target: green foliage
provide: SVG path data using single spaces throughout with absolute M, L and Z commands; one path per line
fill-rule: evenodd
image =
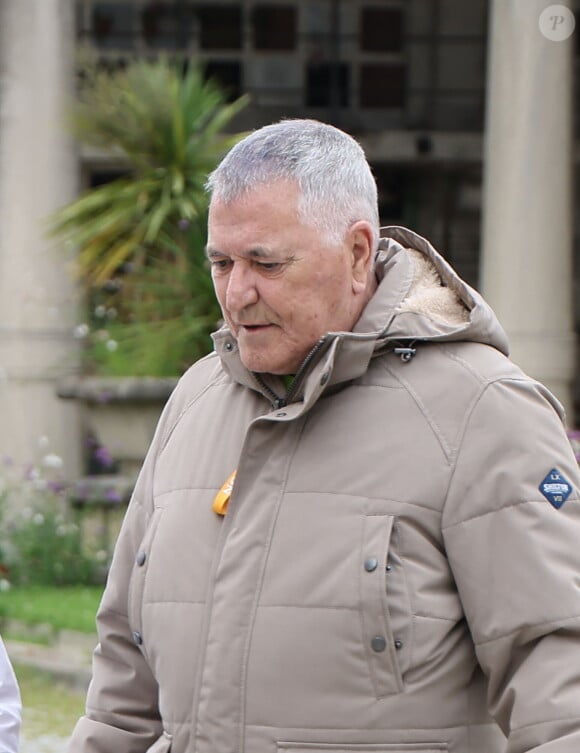
M 82 539 L 81 530 L 70 509 L 61 482 L 50 476 L 55 474 L 43 475 L 38 468 L 29 468 L 20 479 L 14 469 L 5 467 L 0 479 L 0 590 L 7 591 L 13 586 L 45 585 L 56 586 L 96 584 L 102 581 L 107 565 L 108 554 L 91 550 Z
M 53 632 L 60 630 L 72 630 L 90 634 L 95 632 L 95 617 L 103 590 L 103 586 L 70 586 L 66 587 L 38 586 L 23 587 L 17 586 L 2 593 L 1 602 L 1 613 L 2 617 L 29 625 L 50 625 Z M 11 637 L 8 633 L 3 637 Z M 26 636 L 12 636 L 21 638 Z
M 52 495 L 40 505 L 30 508 L 25 508 L 10 524 L 10 547 L 12 554 L 7 562 L 8 572 L 13 583 L 24 585 L 55 585 L 88 584 L 95 583 L 99 578 L 98 562 L 87 554 L 83 548 L 78 524 L 70 519 L 62 502 L 56 495 Z
M 228 104 L 222 91 L 194 66 L 184 72 L 176 64 L 162 60 L 148 62 L 136 60 L 124 70 L 111 74 L 88 68 L 79 101 L 72 114 L 73 131 L 81 141 L 119 154 L 129 174 L 112 182 L 89 190 L 51 217 L 51 233 L 79 251 L 74 271 L 87 291 L 90 304 L 88 313 L 87 364 L 90 370 L 111 375 L 176 375 L 211 348 L 209 333 L 215 329 L 220 316 L 204 254 L 208 199 L 204 189 L 205 179 L 240 135 L 224 135 L 222 131 L 246 103 L 245 97 Z M 104 309 L 114 319 L 103 335 L 93 313 Z
M 167 242 L 166 251 L 162 255 L 150 253 L 148 263 L 135 272 L 116 276 L 113 284 L 92 292 L 85 338 L 87 371 L 113 376 L 174 376 L 180 374 L 193 362 L 211 350 L 210 334 L 216 327 L 221 315 L 214 293 L 204 254 L 206 216 L 204 212 L 202 233 L 197 223 L 192 227 L 181 224 L 175 239 Z

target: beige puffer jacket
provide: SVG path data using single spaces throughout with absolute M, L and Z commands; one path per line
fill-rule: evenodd
M 479 295 L 463 283 L 425 240 L 402 228 L 389 228 L 377 260 L 378 289 L 353 332 L 328 335 L 309 359 L 302 384 L 285 407 L 270 391 L 284 394 L 281 381 L 259 381 L 242 367 L 231 335 L 225 328 L 215 335 L 216 351 L 186 372 L 165 409 L 126 517 L 98 617 L 99 637 L 86 715 L 79 721 L 70 744 L 71 753 L 465 753 L 572 753 L 580 752 L 580 515 L 578 470 L 554 398 L 508 360 L 504 333 Z M 213 498 L 235 468 L 237 476 L 225 518 L 212 511 Z

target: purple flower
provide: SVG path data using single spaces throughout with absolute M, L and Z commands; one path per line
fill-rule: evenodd
M 184 218 L 182 218 L 177 223 L 179 230 L 184 231 L 186 231 L 190 226 L 190 221 Z
M 106 501 L 118 504 L 121 502 L 121 496 L 117 490 L 113 488 L 108 488 L 105 493 L 105 499 Z
M 103 446 L 98 446 L 94 451 L 93 456 L 96 461 L 103 467 L 107 468 L 112 466 L 114 464 L 114 460 L 107 448 Z
M 24 473 L 24 479 L 27 481 L 33 481 L 39 478 L 39 472 L 37 468 L 32 464 L 28 464 L 25 468 Z
M 64 491 L 66 487 L 64 482 L 56 480 L 49 480 L 47 483 L 47 488 L 56 494 L 59 494 Z

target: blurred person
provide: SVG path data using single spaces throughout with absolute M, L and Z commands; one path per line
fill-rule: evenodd
M 21 722 L 21 701 L 18 683 L 4 644 L 0 637 L 0 753 L 18 753 Z
M 97 619 L 99 635 L 86 711 L 73 732 L 69 753 L 335 753 L 377 751 L 381 753 L 573 753 L 580 750 L 580 478 L 557 399 L 509 360 L 506 336 L 484 299 L 464 282 L 425 239 L 402 227 L 379 228 L 376 185 L 362 149 L 353 138 L 328 124 L 291 119 L 259 129 L 236 144 L 209 178 L 210 204 L 207 253 L 225 324 L 214 334 L 215 351 L 186 371 L 164 410 L 125 518 Z

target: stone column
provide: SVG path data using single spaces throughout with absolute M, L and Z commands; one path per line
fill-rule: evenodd
M 484 169 L 484 206 L 481 280 L 483 293 L 496 312 L 509 336 L 513 359 L 528 373 L 546 384 L 565 406 L 570 424 L 574 422 L 571 385 L 574 366 L 574 340 L 572 320 L 572 251 L 573 231 L 572 208 L 572 62 L 571 45 L 574 34 L 565 40 L 552 38 L 572 29 L 571 16 L 566 14 L 563 22 L 551 9 L 549 0 L 491 0 Z
M 63 472 L 71 478 L 80 471 L 80 425 L 77 405 L 56 398 L 55 383 L 63 374 L 77 368 L 78 356 L 73 336 L 76 313 L 75 297 L 70 280 L 65 252 L 57 243 L 46 239 L 46 215 L 75 196 L 78 183 L 78 162 L 73 142 L 66 132 L 65 116 L 74 83 L 74 0 L 0 0 L 0 458 L 7 456 L 22 464 L 38 463 L 45 454 L 58 455 L 64 462 Z

